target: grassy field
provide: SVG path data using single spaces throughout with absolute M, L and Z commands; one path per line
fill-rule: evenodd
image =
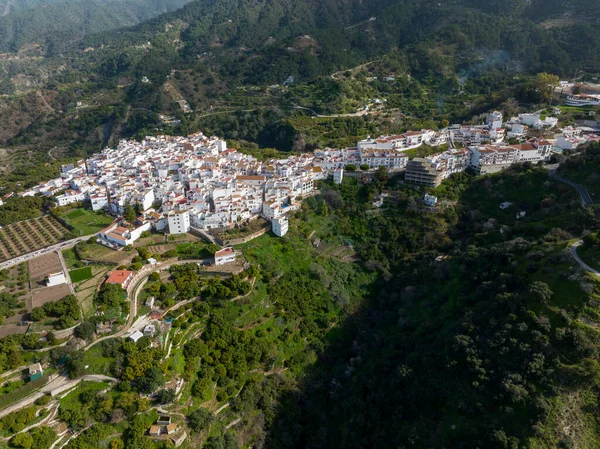
M 69 273 L 72 282 L 78 282 L 83 281 L 89 279 L 93 276 L 92 271 L 92 267 L 84 267 L 86 268 L 82 268 L 70 271 Z
M 103 356 L 103 351 L 101 345 L 97 345 L 88 350 L 84 354 L 85 365 L 89 367 L 85 370 L 87 374 L 98 374 L 110 376 L 113 375 L 112 372 L 115 362 L 115 358 L 108 358 Z
M 118 265 L 129 262 L 134 255 L 133 253 L 124 251 L 116 251 L 96 243 L 91 243 L 80 248 L 78 253 L 81 259 L 106 263 L 106 262 Z
M 85 317 L 91 316 L 96 312 L 96 308 L 93 302 L 97 287 L 102 281 L 106 275 L 111 269 L 108 267 L 101 265 L 94 265 L 89 267 L 92 272 L 92 276 L 83 281 L 82 281 L 75 286 L 75 292 Z
M 435 147 L 430 146 L 426 145 L 423 145 L 417 148 L 409 150 L 402 152 L 406 155 L 411 159 L 415 157 L 426 157 L 435 154 L 440 153 L 446 150 L 448 146 L 446 145 Z
M 89 210 L 80 208 L 72 210 L 66 212 L 60 216 L 64 221 L 74 228 L 74 232 L 78 235 L 89 235 L 100 231 L 107 226 L 112 223 L 113 219 L 110 217 L 103 214 L 99 214 Z
M 198 259 L 209 258 L 213 256 L 214 252 L 218 250 L 218 246 L 211 244 L 199 241 L 197 242 L 185 243 L 177 244 L 176 248 L 177 254 L 180 259 Z

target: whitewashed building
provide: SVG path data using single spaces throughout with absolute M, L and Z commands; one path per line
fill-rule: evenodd
M 272 226 L 272 230 L 275 235 L 279 237 L 283 237 L 288 232 L 289 226 L 289 222 L 287 216 L 283 216 L 278 218 L 274 218 L 271 222 Z
M 191 227 L 190 222 L 190 216 L 188 210 L 171 210 L 168 215 L 168 225 L 170 234 L 181 234 L 189 232 Z

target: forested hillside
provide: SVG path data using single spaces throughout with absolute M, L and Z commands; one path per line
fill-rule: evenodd
M 193 261 L 151 274 L 136 291 L 168 308 L 169 331 L 161 345 L 108 338 L 84 352 L 66 345 L 35 355 L 36 359 L 57 364 L 71 376 L 102 374 L 118 380 L 114 387 L 83 385 L 62 399 L 54 416 L 68 425 L 77 437 L 65 436 L 65 449 L 96 447 L 162 449 L 172 443 L 147 436 L 159 408 L 166 408 L 188 434 L 182 448 L 364 449 L 597 449 L 600 445 L 600 281 L 574 257 L 570 248 L 582 239 L 579 255 L 600 270 L 600 205 L 584 208 L 575 188 L 549 175 L 545 167 L 524 163 L 488 176 L 457 172 L 435 189 L 410 186 L 381 168 L 365 179 L 347 175 L 341 185 L 319 179 L 318 194 L 305 198 L 290 218 L 290 232 L 280 239 L 268 233 L 236 247 L 245 259 L 244 270 L 233 277 L 215 277 Z M 226 138 L 230 146 L 258 156 L 284 157 L 286 152 L 350 146 L 369 135 L 446 127 L 451 123 L 481 123 L 485 113 L 498 107 L 507 116 L 555 107 L 549 74 L 594 81 L 600 71 L 600 6 L 596 0 L 217 0 L 136 0 L 0 1 L 0 51 L 11 52 L 0 59 L 0 194 L 20 191 L 57 175 L 60 165 L 127 138 L 156 134 L 183 135 L 197 131 Z M 600 145 L 593 143 L 577 154 L 552 155 L 563 163 L 559 173 L 600 195 Z M 214 247 L 199 243 L 162 242 L 135 247 L 123 268 L 141 268 L 144 260 L 213 255 Z M 92 287 L 99 310 L 76 329 L 75 335 L 89 342 L 110 305 L 123 318 L 125 291 Z M 6 200 L 0 220 L 3 225 L 39 214 L 47 202 L 14 196 Z M 23 365 L 19 352 L 31 334 L 0 340 L 0 367 L 5 371 Z M 83 266 L 84 254 L 103 248 L 92 238 L 66 251 Z M 590 118 L 590 110 L 563 108 L 560 126 Z M 426 192 L 439 196 L 439 210 L 417 208 Z M 15 447 L 32 432 L 28 431 L 6 443 Z M 244 224 L 227 232 L 239 236 Z
M 30 9 L 61 1 L 62 0 L 0 0 L 0 16 L 5 16 L 11 13 L 16 11 Z
M 351 240 L 360 253 L 362 263 L 383 273 L 381 283 L 359 312 L 349 317 L 329 338 L 327 347 L 297 389 L 290 390 L 281 401 L 265 447 L 282 448 L 591 448 L 598 446 L 600 434 L 595 423 L 600 377 L 597 297 L 600 292 L 598 281 L 583 272 L 566 249 L 574 237 L 599 228 L 599 208 L 580 209 L 574 189 L 549 181 L 545 170 L 515 167 L 506 173 L 474 179 L 457 174 L 437 194 L 459 197 L 459 206 L 434 217 L 404 212 L 404 198 L 381 213 L 364 212 L 363 201 L 379 189 L 349 185 L 324 189 L 324 197 L 311 200 L 312 211 L 336 223 L 332 233 Z M 508 199 L 517 201 L 512 211 L 500 212 L 497 204 Z M 526 210 L 528 219 L 520 222 L 514 218 L 514 210 Z
M 588 0 L 553 2 L 455 0 L 441 3 L 433 0 L 380 0 L 365 2 L 354 0 L 209 1 L 195 0 L 184 7 L 129 28 L 96 33 L 108 22 L 110 27 L 166 7 L 161 1 L 95 2 L 91 9 L 74 0 L 29 10 L 16 11 L 0 19 L 1 44 L 21 51 L 0 60 L 0 93 L 4 94 L 0 115 L 18 120 L 7 120 L 0 133 L 0 140 L 12 146 L 34 148 L 44 154 L 58 146 L 56 154 L 80 156 L 122 139 L 156 133 L 183 134 L 199 130 L 286 151 L 355 144 L 356 140 L 377 132 L 399 132 L 418 127 L 435 128 L 468 120 L 490 109 L 517 102 L 517 108 L 507 108 L 505 113 L 518 113 L 518 105 L 543 104 L 534 74 L 545 71 L 568 78 L 578 75 L 593 81 L 600 68 L 600 36 L 598 4 Z M 377 113 L 354 117 L 334 117 L 363 110 L 375 97 L 387 100 Z M 164 125 L 159 114 L 174 116 L 176 125 Z M 308 120 L 311 111 L 332 117 Z M 89 13 L 97 7 L 100 15 L 93 21 Z M 20 45 L 36 41 L 40 46 Z
M 190 0 L 97 0 L 57 0 L 42 2 L 12 2 L 6 1 L 0 4 L 0 43 L 0 52 L 17 51 L 27 44 L 39 44 L 45 47 L 48 52 L 55 55 L 86 35 L 136 24 L 163 13 L 177 9 L 186 4 Z
M 223 75 L 254 83 L 280 82 L 291 74 L 305 80 L 370 59 L 396 49 L 404 49 L 417 60 L 421 73 L 436 72 L 444 65 L 444 58 L 459 56 L 454 63 L 454 68 L 468 65 L 492 50 L 500 50 L 521 67 L 533 71 L 543 70 L 568 74 L 574 69 L 591 70 L 600 68 L 600 60 L 596 51 L 600 36 L 595 25 L 599 17 L 597 7 L 587 8 L 585 16 L 576 13 L 583 10 L 583 0 L 561 5 L 562 9 L 532 5 L 522 1 L 488 2 L 465 0 L 438 2 L 431 0 L 381 0 L 367 3 L 350 0 L 324 2 L 304 0 L 272 2 L 260 1 L 251 5 L 235 0 L 218 2 L 195 1 L 178 11 L 165 15 L 117 35 L 93 35 L 84 45 L 138 41 L 162 32 L 168 24 L 181 23 L 187 24 L 180 35 L 182 44 L 174 61 L 166 48 L 163 54 L 154 54 L 152 60 L 137 61 L 126 54 L 120 54 L 120 75 L 130 72 L 139 63 L 147 71 L 158 70 L 162 62 L 176 62 L 186 67 L 202 64 L 208 52 L 214 55 L 210 60 L 221 67 Z M 541 23 L 542 19 L 562 19 L 565 13 L 572 20 L 557 26 Z

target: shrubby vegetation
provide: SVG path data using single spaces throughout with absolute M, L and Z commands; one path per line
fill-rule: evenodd
M 165 317 L 172 320 L 169 334 L 170 356 L 147 336 L 135 342 L 109 338 L 87 353 L 60 347 L 51 353 L 52 361 L 65 357 L 66 371 L 75 378 L 89 372 L 85 367 L 96 359 L 107 360 L 102 372 L 122 381 L 106 393 L 106 386 L 86 383 L 62 400 L 59 417 L 75 429 L 89 428 L 68 445 L 98 444 L 113 435 L 115 447 L 156 447 L 145 434 L 156 418 L 150 404 L 182 410 L 192 441 L 200 447 L 237 447 L 239 443 L 256 447 L 427 447 L 441 444 L 447 447 L 521 447 L 531 441 L 558 447 L 578 443 L 555 423 L 569 410 L 581 424 L 596 411 L 593 401 L 573 402 L 572 392 L 594 398 L 600 373 L 595 324 L 600 318 L 595 299 L 600 293 L 597 283 L 584 275 L 564 248 L 568 240 L 585 234 L 586 245 L 596 245 L 600 213 L 597 207 L 581 209 L 575 190 L 550 178 L 544 169 L 527 163 L 491 176 L 455 175 L 436 190 L 406 188 L 398 177 L 381 170 L 369 185 L 348 178 L 341 186 L 320 182 L 321 195 L 306 199 L 291 221 L 290 232 L 283 238 L 264 235 L 240 247 L 252 268 L 232 277 L 209 277 L 196 262 L 171 266 L 168 277 L 153 273 L 144 289 L 164 308 L 180 305 Z M 438 215 L 409 211 L 426 190 L 458 203 L 446 205 Z M 7 364 L 17 362 L 19 345 L 35 344 L 22 338 L 0 343 Z M 124 292 L 112 286 L 101 290 L 98 303 L 118 308 Z M 86 339 L 94 332 L 92 322 L 83 322 L 75 332 Z M 384 189 L 390 192 L 381 209 L 369 205 Z M 177 377 L 186 381 L 177 396 L 167 383 Z M 600 441 L 593 426 L 582 424 L 590 441 Z M 229 403 L 223 414 L 215 416 L 205 405 L 216 408 Z M 223 424 L 241 418 L 234 431 L 225 431 Z M 506 211 L 498 207 L 505 200 L 513 203 Z M 517 211 L 527 211 L 525 218 L 516 218 Z
M 99 307 L 106 309 L 123 307 L 125 300 L 127 296 L 126 292 L 120 285 L 116 284 L 111 284 L 105 283 L 100 290 L 96 298 L 96 302 Z
M 49 449 L 57 438 L 57 434 L 52 428 L 45 426 L 40 426 L 26 432 L 18 434 L 11 439 L 9 443 L 11 447 L 26 449 Z
M 77 298 L 73 295 L 68 295 L 58 301 L 45 303 L 43 306 L 34 308 L 31 313 L 31 316 L 34 321 L 41 321 L 49 317 L 57 319 L 57 327 L 63 329 L 71 327 L 80 319 L 81 311 Z
M 24 302 L 16 295 L 5 292 L 0 292 L 0 325 L 4 319 L 14 315 L 15 314 L 14 310 L 20 307 L 24 307 Z
M 594 142 L 582 148 L 575 157 L 567 158 L 561 168 L 565 177 L 583 185 L 588 189 L 593 196 L 600 195 L 600 175 L 598 172 L 598 166 L 600 163 L 600 143 Z M 597 201 L 598 197 L 593 198 Z
M 8 224 L 33 218 L 41 215 L 42 208 L 48 204 L 47 198 L 35 196 L 19 197 L 14 196 L 4 200 L 4 204 L 0 208 L 0 225 L 4 226 Z

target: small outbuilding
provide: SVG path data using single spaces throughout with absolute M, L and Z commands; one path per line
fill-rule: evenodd
M 234 262 L 236 258 L 236 253 L 232 247 L 227 247 L 215 252 L 214 258 L 216 266 L 224 265 L 228 263 Z
M 128 339 L 132 341 L 137 343 L 137 341 L 145 335 L 143 333 L 139 331 L 136 331 L 129 335 Z
M 43 375 L 43 369 L 40 363 L 36 363 L 31 365 L 28 367 L 29 380 L 32 381 L 42 377 Z

